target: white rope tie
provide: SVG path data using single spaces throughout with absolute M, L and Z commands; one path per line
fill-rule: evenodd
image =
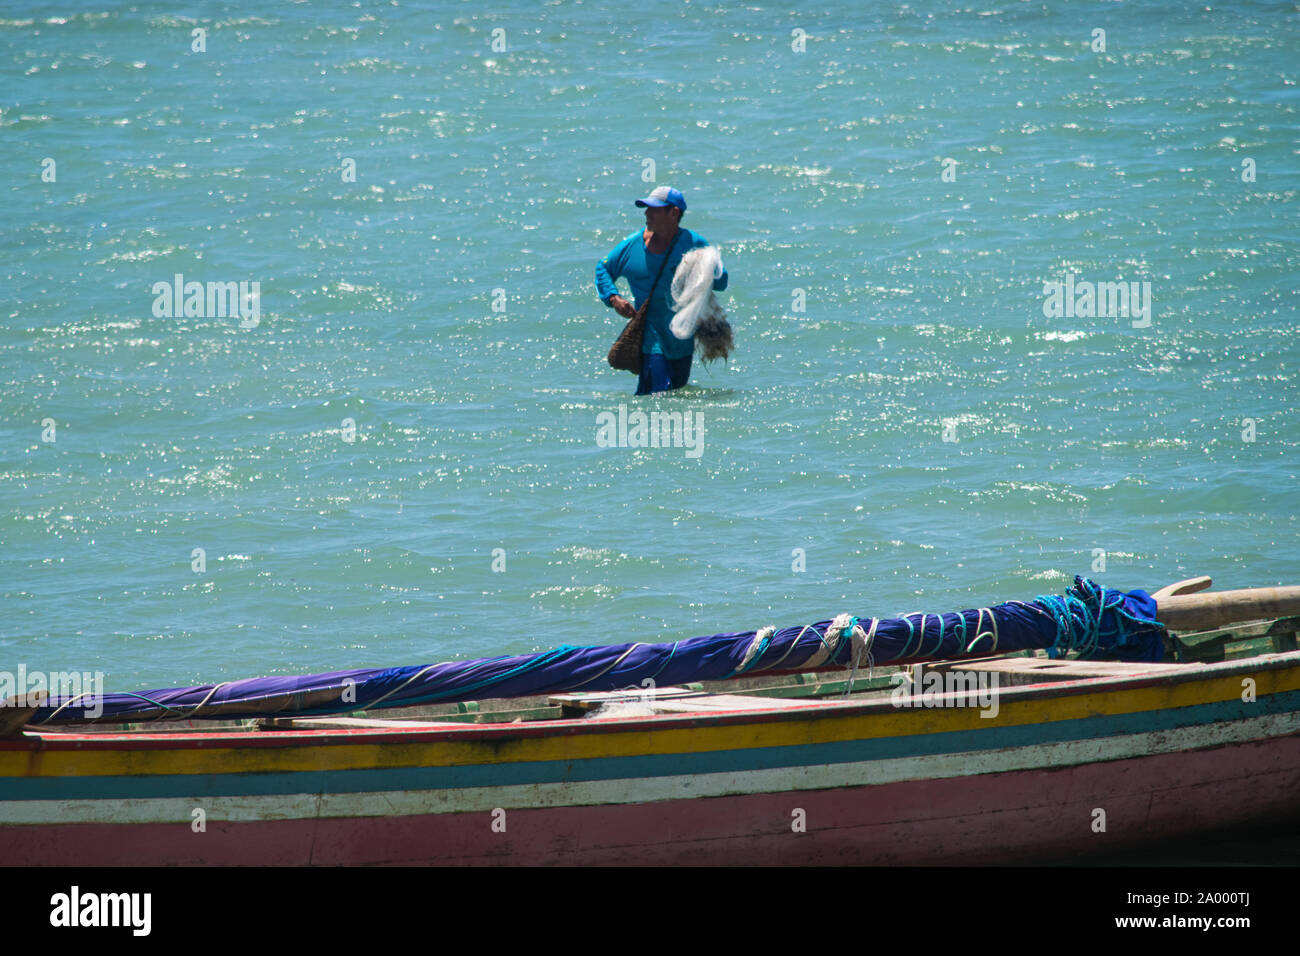
M 84 697 L 93 696 L 88 692 L 74 696 L 67 700 L 49 715 L 45 720 L 40 723 L 44 724 L 47 723 L 65 709 L 77 701 Z
M 847 696 L 852 690 L 863 654 L 867 654 L 868 668 L 868 679 L 870 680 L 874 664 L 871 651 L 879 620 L 873 616 L 869 630 L 864 631 L 860 623 L 854 626 L 851 634 L 852 646 L 852 668 L 848 682 L 842 696 Z
M 417 679 L 436 667 L 441 666 L 441 664 L 433 664 L 424 668 L 416 674 L 411 677 L 401 685 L 369 704 L 365 705 L 365 709 L 373 709 L 381 702 L 385 700 L 404 689 Z M 356 686 L 354 681 L 351 686 Z
M 230 682 L 224 682 L 215 685 L 205 698 L 197 705 L 193 709 L 188 715 L 192 720 L 198 712 L 222 687 L 227 686 Z
M 619 657 L 603 670 L 590 678 L 575 685 L 571 685 L 569 689 L 570 691 L 590 683 L 602 677 L 617 666 L 638 647 L 644 646 L 643 642 L 639 642 L 633 644 Z
M 849 628 L 853 617 L 846 613 L 835 617 L 822 639 L 821 647 L 806 661 L 803 667 L 809 669 L 818 667 L 834 656 L 844 634 Z
M 788 657 L 797 645 L 799 640 L 802 636 L 811 626 L 805 626 L 787 649 L 787 651 L 775 662 L 763 667 L 757 668 L 755 672 L 762 672 L 777 669 L 782 662 Z
M 987 637 L 992 637 L 993 644 L 987 653 L 995 653 L 998 645 L 998 629 L 996 617 L 989 608 L 979 608 L 977 620 L 977 633 L 975 637 L 966 648 L 966 653 L 971 653 L 979 641 Z M 981 631 L 980 629 L 983 625 L 983 619 L 987 612 L 993 631 Z
M 745 671 L 765 641 L 770 639 L 776 632 L 776 627 L 768 625 L 757 631 L 736 671 L 738 673 Z

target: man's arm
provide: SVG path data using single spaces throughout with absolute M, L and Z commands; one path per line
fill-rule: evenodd
M 597 263 L 595 273 L 596 288 L 601 301 L 625 318 L 631 318 L 636 314 L 633 304 L 619 294 L 615 282 L 623 273 L 623 266 L 626 260 L 628 246 L 635 235 L 622 242 L 603 259 Z
M 597 263 L 595 271 L 595 283 L 598 295 L 602 302 L 608 305 L 611 297 L 619 294 L 615 281 L 622 276 L 625 262 L 628 240 L 624 239 L 604 258 Z

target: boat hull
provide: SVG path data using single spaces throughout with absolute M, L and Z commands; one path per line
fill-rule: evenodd
M 509 810 L 495 817 L 483 812 L 240 822 L 215 821 L 196 833 L 183 823 L 85 824 L 8 828 L 3 841 L 13 860 L 57 860 L 82 866 L 160 865 L 624 865 L 989 864 L 1095 853 L 1264 818 L 1276 821 L 1296 816 L 1295 795 L 1300 787 L 1300 738 L 1293 737 L 1232 747 L 1071 767 L 990 775 L 973 788 L 966 779 L 926 780 L 790 794 L 759 794 L 605 806 Z M 1104 804 L 1106 830 L 1098 830 L 1097 803 Z M 1132 786 L 1136 780 L 1165 781 L 1164 786 Z
M 0 743 L 0 860 L 66 865 L 492 865 L 694 865 L 1006 863 L 1101 852 L 1187 833 L 1300 816 L 1300 653 L 1222 664 L 1160 669 L 1154 673 L 1000 689 L 996 714 L 944 700 L 812 702 L 770 710 L 427 729 L 36 736 Z

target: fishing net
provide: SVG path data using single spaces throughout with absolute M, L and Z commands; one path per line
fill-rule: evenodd
M 695 336 L 697 351 L 706 363 L 718 358 L 726 360 L 734 346 L 731 326 L 713 291 L 713 281 L 722 275 L 723 269 L 719 254 L 714 247 L 706 246 L 690 250 L 684 254 L 676 270 L 671 287 L 671 293 L 676 313 L 670 326 L 673 335 L 684 340 Z

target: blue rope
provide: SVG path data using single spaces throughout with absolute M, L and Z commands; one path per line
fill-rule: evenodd
M 1079 578 L 1076 585 L 1067 590 L 1064 595 L 1039 595 L 1034 602 L 1052 617 L 1057 627 L 1057 637 L 1049 652 L 1049 657 L 1055 658 L 1073 651 L 1082 659 L 1088 659 L 1100 651 L 1104 638 L 1107 646 L 1125 646 L 1138 642 L 1133 630 L 1159 626 L 1159 622 L 1141 618 L 1126 609 L 1124 592 L 1105 588 L 1086 578 Z
M 1099 635 L 1099 622 L 1092 614 L 1088 605 L 1075 595 L 1068 592 L 1064 595 L 1040 595 L 1035 601 L 1044 606 L 1055 622 L 1057 630 L 1055 641 L 1048 650 L 1048 657 L 1054 659 L 1075 650 L 1082 657 L 1096 646 Z
M 908 641 L 901 653 L 892 660 L 906 659 L 910 655 L 912 640 L 915 635 L 913 626 L 909 616 L 903 616 L 902 620 L 907 624 L 909 634 Z
M 649 679 L 653 681 L 657 678 L 673 659 L 681 642 L 679 641 L 673 643 L 672 647 L 663 665 L 661 665 Z
M 503 683 L 511 678 L 538 668 L 550 663 L 559 657 L 564 656 L 575 650 L 582 649 L 568 645 L 564 645 L 551 652 L 540 657 L 526 662 L 512 669 L 501 675 L 487 678 L 467 686 L 461 686 L 442 692 L 437 692 L 426 695 L 421 695 L 422 698 L 435 699 L 445 696 L 462 694 L 495 684 Z

